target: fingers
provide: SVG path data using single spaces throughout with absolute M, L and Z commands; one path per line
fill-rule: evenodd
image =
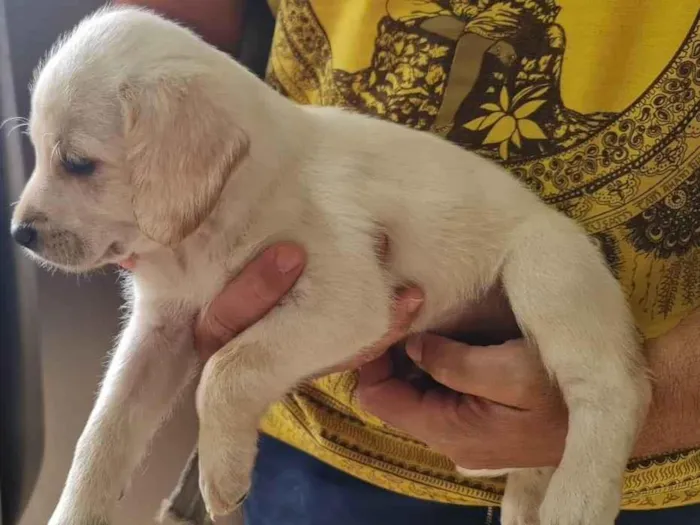
M 406 344 L 406 352 L 416 364 L 440 383 L 455 391 L 480 397 L 492 402 L 517 408 L 526 409 L 540 403 L 543 395 L 547 395 L 555 389 L 549 380 L 536 351 L 528 347 L 524 340 L 512 340 L 500 345 L 490 346 L 473 346 L 432 334 L 422 334 L 410 337 Z
M 391 361 L 387 353 L 380 358 L 363 366 L 360 370 L 355 396 L 362 408 L 388 424 L 409 434 L 426 443 L 434 443 L 436 436 L 453 436 L 457 434 L 464 436 L 464 428 L 457 412 L 458 395 L 441 392 L 430 391 L 423 393 L 416 389 L 408 383 L 391 376 Z
M 423 292 L 419 288 L 413 287 L 399 291 L 394 305 L 391 325 L 389 330 L 385 336 L 378 345 L 386 350 L 391 346 L 406 337 L 407 333 L 420 310 L 424 300 Z
M 292 287 L 302 272 L 305 262 L 305 254 L 302 248 L 290 243 L 281 243 L 269 248 L 245 267 L 235 279 L 231 281 L 209 306 L 197 322 L 195 329 L 195 344 L 202 357 L 206 359 L 237 335 L 263 317 Z
M 532 409 L 521 408 L 533 399 L 549 395 L 550 387 L 549 383 L 523 382 L 534 385 L 522 390 L 528 394 L 505 394 L 499 390 L 508 391 L 509 381 L 524 382 L 509 370 L 503 371 L 496 364 L 499 360 L 493 359 L 493 364 L 480 367 L 481 372 L 488 375 L 483 379 L 473 375 L 466 380 L 459 379 L 459 370 L 468 370 L 466 364 L 478 361 L 476 352 L 466 363 L 458 361 L 457 356 L 471 347 L 457 343 L 448 345 L 446 341 L 441 349 L 447 357 L 426 361 L 428 369 L 454 365 L 457 369 L 454 375 L 443 373 L 458 391 L 437 389 L 424 392 L 393 376 L 388 354 L 360 368 L 355 396 L 361 407 L 393 427 L 405 432 L 454 460 L 459 465 L 474 469 L 492 469 L 556 465 L 562 454 L 567 428 L 567 412 L 562 402 L 532 404 Z M 503 350 L 504 356 L 521 350 L 514 344 Z M 487 397 L 459 393 L 481 390 Z M 500 347 L 482 348 L 498 352 Z M 540 368 L 535 376 L 540 378 Z

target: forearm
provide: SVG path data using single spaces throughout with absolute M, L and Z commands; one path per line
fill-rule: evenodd
M 691 448 L 700 447 L 700 310 L 697 310 L 669 333 L 648 343 L 647 348 L 649 362 L 655 386 L 652 406 L 635 451 L 635 457 L 647 457 Z
M 174 20 L 181 22 L 197 32 L 204 39 L 211 44 L 229 53 L 234 51 L 240 37 L 243 6 L 246 0 L 115 0 L 116 5 L 130 5 L 148 7 Z

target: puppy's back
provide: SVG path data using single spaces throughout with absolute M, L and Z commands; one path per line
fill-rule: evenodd
M 569 220 L 548 207 L 511 175 L 495 164 L 433 135 L 394 124 L 332 108 L 309 108 L 321 122 L 320 140 L 315 151 L 314 169 L 306 172 L 307 184 L 326 198 L 316 200 L 329 216 L 339 217 L 339 205 L 352 207 L 352 213 L 340 214 L 351 219 L 360 216 L 386 232 L 391 240 L 390 274 L 396 282 L 413 282 L 422 286 L 431 299 L 426 305 L 435 317 L 462 307 L 495 281 L 514 234 L 519 225 L 530 219 L 541 216 L 550 218 L 552 223 Z

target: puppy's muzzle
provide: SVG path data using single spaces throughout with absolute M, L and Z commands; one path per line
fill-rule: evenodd
M 88 247 L 83 239 L 73 232 L 62 228 L 49 227 L 45 220 L 25 220 L 13 223 L 11 227 L 11 235 L 16 243 L 48 262 L 66 266 L 71 266 L 83 264 L 86 258 L 90 256 Z

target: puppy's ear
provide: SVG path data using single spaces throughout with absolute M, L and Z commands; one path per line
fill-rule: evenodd
M 248 152 L 248 141 L 246 136 L 216 104 L 203 79 L 196 78 L 185 80 L 170 80 L 160 79 L 146 85 L 125 84 L 120 91 L 123 117 L 127 164 L 131 172 L 134 210 L 139 227 L 146 236 L 164 245 L 175 245 L 195 230 L 212 211 L 228 178 Z

